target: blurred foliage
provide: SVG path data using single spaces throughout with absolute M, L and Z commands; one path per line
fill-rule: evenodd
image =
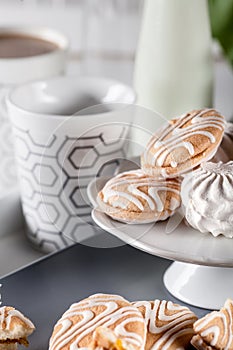
M 233 0 L 209 0 L 209 4 L 210 16 L 212 31 L 213 37 L 217 39 L 221 45 L 223 49 L 223 51 L 233 67 Z

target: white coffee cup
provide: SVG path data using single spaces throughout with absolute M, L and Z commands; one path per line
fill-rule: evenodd
M 18 184 L 16 175 L 13 149 L 11 128 L 6 109 L 5 98 L 10 89 L 16 85 L 38 79 L 43 79 L 62 74 L 65 69 L 66 56 L 68 47 L 68 41 L 64 35 L 52 29 L 39 27 L 4 27 L 0 29 L 0 36 L 11 36 L 27 37 L 35 39 L 40 39 L 55 44 L 56 48 L 47 53 L 39 54 L 31 56 L 6 58 L 0 58 L 0 153 L 1 157 L 0 168 L 0 203 L 4 201 L 4 207 L 6 207 L 9 215 L 0 215 L 0 221 L 1 227 L 0 234 L 5 234 L 19 229 L 22 225 L 22 216 L 19 203 Z M 11 220 L 13 216 L 16 220 Z
M 0 30 L 0 36 L 7 35 L 11 36 L 28 37 L 34 39 L 40 39 L 55 44 L 56 48 L 46 53 L 31 56 L 7 58 L 0 58 L 0 84 L 4 85 L 19 84 L 34 80 L 47 78 L 64 73 L 66 57 L 68 46 L 68 39 L 61 33 L 49 28 L 37 27 L 2 27 Z
M 116 159 L 124 157 L 127 138 L 132 119 L 131 106 L 135 99 L 134 91 L 129 87 L 119 82 L 104 78 L 78 77 L 74 78 L 66 76 L 42 81 L 34 82 L 17 87 L 8 95 L 7 104 L 14 131 L 16 152 L 23 210 L 29 230 L 28 237 L 37 247 L 44 251 L 52 251 L 74 243 L 94 234 L 95 230 L 90 215 L 91 210 L 87 196 L 87 185 L 95 176 L 112 173 L 114 167 L 117 163 Z

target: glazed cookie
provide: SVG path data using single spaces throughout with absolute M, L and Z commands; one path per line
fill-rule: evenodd
M 17 344 L 22 344 L 28 347 L 28 342 L 27 338 L 35 329 L 35 327 L 31 321 L 27 318 L 20 312 L 12 307 L 8 306 L 0 307 L 0 349 L 14 350 L 17 348 Z
M 95 332 L 98 327 L 102 327 L 107 328 L 114 333 L 117 338 L 131 350 L 142 350 L 145 338 L 145 325 L 143 317 L 137 308 L 133 306 L 121 296 L 115 295 L 97 294 L 89 297 L 77 303 L 73 304 L 57 323 L 51 336 L 49 350 L 69 350 L 83 348 L 90 348 L 96 339 L 96 334 Z
M 145 174 L 142 170 L 138 169 L 120 174 L 108 181 L 98 196 L 98 202 L 100 209 L 113 218 L 119 221 L 135 224 L 138 223 L 148 223 L 166 219 L 173 214 L 176 209 L 180 206 L 180 179 L 164 179 L 158 180 Z
M 225 303 L 224 307 L 219 311 L 214 311 L 208 314 L 194 323 L 194 330 L 196 334 L 192 339 L 191 343 L 196 349 L 201 350 L 209 350 L 213 349 L 224 350 L 233 350 L 233 301 L 229 299 Z
M 141 158 L 141 167 L 148 175 L 159 177 L 176 177 L 195 168 L 203 162 L 212 158 L 221 142 L 223 136 L 225 123 L 222 115 L 213 109 L 204 109 L 202 110 L 195 110 L 180 117 L 173 119 L 163 128 L 156 132 L 149 142 L 144 153 Z
M 170 301 L 164 301 L 156 300 L 152 302 L 148 301 L 140 301 L 133 303 L 140 311 L 145 319 L 147 327 L 147 332 L 146 341 L 144 349 L 149 350 L 153 349 L 160 350 L 169 350 L 184 349 L 188 348 L 191 339 L 194 334 L 193 327 L 193 323 L 198 319 L 193 312 L 192 312 L 186 307 L 175 304 Z
M 221 161 L 224 163 L 233 160 L 233 123 L 226 123 L 225 129 L 222 141 L 215 155 L 211 160 L 213 162 L 217 162 Z
M 215 163 L 209 162 L 202 164 L 200 168 L 192 173 L 186 176 L 182 183 L 181 192 L 182 201 L 187 222 L 193 227 L 202 232 L 209 232 L 216 236 L 222 234 L 229 238 L 233 238 L 233 161 L 224 164 L 222 163 Z

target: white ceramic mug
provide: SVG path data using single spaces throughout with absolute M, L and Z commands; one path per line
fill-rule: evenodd
M 68 42 L 63 34 L 48 28 L 8 27 L 0 28 L 0 36 L 8 35 L 11 36 L 21 36 L 45 40 L 56 45 L 56 49 L 47 53 L 31 56 L 11 58 L 0 58 L 0 154 L 1 158 L 0 167 L 0 203 L 3 202 L 8 211 L 9 215 L 0 215 L 0 221 L 1 227 L 0 234 L 5 234 L 19 229 L 22 225 L 22 217 L 19 204 L 18 185 L 16 174 L 13 148 L 12 141 L 12 133 L 10 124 L 6 109 L 5 97 L 11 88 L 19 84 L 31 81 L 37 79 L 43 79 L 62 74 L 65 69 L 66 54 L 68 46 Z M 12 215 L 16 219 L 12 221 Z
M 94 234 L 96 228 L 92 225 L 90 214 L 91 210 L 86 191 L 88 183 L 96 176 L 112 173 L 119 157 L 124 157 L 124 150 L 130 125 L 132 120 L 131 105 L 136 99 L 132 88 L 118 82 L 103 78 L 79 77 L 60 77 L 23 85 L 14 89 L 8 96 L 7 104 L 14 131 L 16 152 L 23 210 L 29 230 L 29 237 L 32 242 L 43 251 L 52 251 L 74 243 Z M 93 104 L 98 106 L 92 108 Z

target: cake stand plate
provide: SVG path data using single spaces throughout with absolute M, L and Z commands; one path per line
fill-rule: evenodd
M 166 287 L 170 293 L 179 299 L 194 306 L 210 309 L 219 309 L 224 303 L 227 298 L 233 298 L 233 239 L 228 239 L 222 236 L 215 238 L 210 233 L 202 233 L 185 225 L 182 214 L 178 212 L 172 217 L 166 221 L 151 224 L 131 225 L 115 221 L 98 209 L 96 201 L 96 197 L 98 192 L 105 184 L 108 178 L 98 178 L 90 183 L 88 190 L 89 198 L 95 208 L 92 212 L 92 217 L 96 224 L 106 231 L 114 235 L 126 243 L 136 248 L 151 254 L 159 256 L 176 261 L 167 270 L 164 275 L 164 282 Z
M 233 272 L 232 268 L 202 266 L 198 265 L 179 262 L 173 262 L 164 274 L 164 283 L 168 291 L 177 298 L 185 302 L 185 303 L 200 307 L 215 310 L 220 309 L 228 297 L 233 297 Z

